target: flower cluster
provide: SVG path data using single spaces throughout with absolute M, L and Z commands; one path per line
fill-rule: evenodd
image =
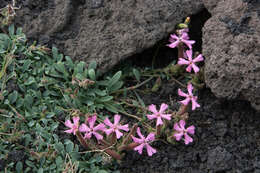
M 168 47 L 173 48 L 177 47 L 181 49 L 179 50 L 184 52 L 182 53 L 183 57 L 177 57 L 179 58 L 178 63 L 178 65 L 187 65 L 186 71 L 189 72 L 193 71 L 192 70 L 192 68 L 195 73 L 199 72 L 199 67 L 194 63 L 200 62 L 204 60 L 203 56 L 200 54 L 195 58 L 193 60 L 192 51 L 192 45 L 196 42 L 193 40 L 189 40 L 188 31 L 190 30 L 186 29 L 183 29 L 178 31 L 179 36 L 178 36 L 175 34 L 171 34 L 169 40 L 170 44 L 167 44 Z M 183 46 L 184 45 L 189 49 L 185 51 L 183 51 Z
M 103 132 L 107 134 L 108 136 L 113 133 L 116 135 L 117 139 L 118 139 L 124 134 L 119 130 L 127 131 L 125 132 L 129 131 L 128 124 L 123 125 L 119 124 L 120 118 L 121 118 L 120 115 L 115 115 L 114 118 L 114 123 L 113 125 L 107 117 L 104 121 L 104 125 L 103 123 L 101 123 L 95 126 L 96 121 L 97 119 L 97 115 L 93 115 L 93 116 L 88 117 L 86 123 L 84 123 L 79 126 L 79 117 L 73 117 L 73 123 L 69 120 L 68 119 L 65 123 L 66 126 L 70 128 L 71 129 L 64 131 L 67 133 L 72 133 L 75 135 L 77 130 L 80 132 L 85 133 L 84 137 L 85 139 L 89 139 L 94 135 L 98 141 L 103 139 L 103 135 L 102 134 Z M 106 126 L 107 124 L 107 128 Z
M 148 132 L 146 138 L 141 132 L 141 128 L 136 124 L 130 129 L 128 124 L 122 125 L 120 123 L 121 115 L 116 114 L 112 123 L 108 117 L 102 122 L 97 123 L 97 115 L 95 114 L 87 117 L 85 123 L 80 124 L 80 117 L 72 117 L 73 122 L 66 120 L 65 124 L 69 129 L 64 131 L 67 133 L 71 133 L 77 136 L 81 144 L 87 148 L 91 148 L 87 143 L 93 136 L 97 143 L 94 149 L 100 149 L 113 157 L 120 160 L 122 156 L 117 153 L 128 149 L 137 151 L 141 155 L 145 148 L 149 157 L 157 152 L 157 150 L 151 146 L 152 142 L 161 137 L 166 137 L 169 142 L 179 141 L 183 139 L 186 146 L 194 141 L 190 135 L 194 135 L 195 131 L 195 126 L 191 125 L 185 129 L 186 121 L 185 123 L 186 118 L 183 118 L 184 113 L 187 113 L 187 108 L 191 102 L 191 109 L 194 110 L 200 106 L 197 101 L 198 97 L 193 94 L 194 89 L 191 83 L 188 83 L 187 88 L 187 94 L 180 89 L 178 89 L 178 95 L 185 98 L 180 102 L 182 105 L 177 113 L 172 113 L 168 110 L 168 105 L 164 103 L 161 104 L 159 110 L 157 110 L 156 105 L 152 104 L 146 109 L 151 113 L 145 113 L 148 120 L 152 120 L 151 123 L 146 124 L 140 123 Z M 177 35 L 173 33 L 170 37 L 168 47 L 173 48 L 177 47 L 179 52 L 178 65 L 186 65 L 186 71 L 190 73 L 194 71 L 196 75 L 201 69 L 195 64 L 204 60 L 201 54 L 194 58 L 192 55 L 192 45 L 196 42 L 193 40 L 189 40 L 188 28 L 177 30 Z M 155 123 L 155 129 L 150 125 Z M 128 134 L 124 136 L 124 132 L 128 132 Z M 134 136 L 136 132 L 138 137 Z M 120 138 L 124 138 L 121 141 Z M 112 148 L 116 151 L 110 149 Z

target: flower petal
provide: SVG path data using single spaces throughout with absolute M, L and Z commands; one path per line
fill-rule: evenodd
M 193 62 L 199 62 L 204 60 L 203 56 L 201 55 L 203 54 L 199 54 L 194 60 L 193 58 Z
M 186 54 L 190 62 L 192 59 L 192 50 L 188 50 L 187 49 Z
M 163 125 L 163 121 L 162 121 L 161 117 L 157 117 L 157 119 L 156 126 Z
M 137 133 L 138 135 L 141 139 L 145 139 L 145 138 L 141 133 L 139 126 L 137 129 Z
M 76 125 L 79 123 L 79 119 L 81 118 L 78 117 L 74 117 L 72 118 L 73 120 L 73 124 Z
M 161 117 L 168 120 L 171 120 L 171 116 L 173 115 L 170 114 L 161 114 Z
M 149 144 L 146 144 L 146 148 L 147 150 L 148 156 L 152 156 L 155 152 L 156 154 L 156 149 L 152 148 Z
M 193 92 L 193 87 L 191 83 L 189 83 L 187 87 L 188 92 L 190 96 L 193 96 L 192 90 Z
M 90 130 L 90 129 L 86 124 L 82 124 L 81 126 L 80 124 L 79 131 L 82 132 L 89 132 Z
M 117 129 L 115 131 L 117 139 L 119 139 L 122 135 L 123 137 L 123 133 L 121 132 Z
M 185 124 L 186 124 L 184 120 L 180 120 L 179 123 L 181 129 L 185 129 Z
M 189 134 L 194 134 L 195 132 L 195 126 L 191 125 L 193 126 L 190 126 L 186 129 Z
M 155 114 L 159 113 L 158 112 L 155 105 L 153 104 L 149 106 L 148 109 L 150 111 L 154 113 Z
M 186 69 L 187 72 L 191 72 L 192 68 L 192 65 L 188 65 Z
M 190 98 L 186 98 L 185 100 L 179 101 L 184 105 L 188 105 L 189 101 L 190 103 Z
M 163 113 L 168 107 L 168 105 L 164 103 L 162 103 L 160 107 L 159 113 Z
M 147 118 L 150 120 L 157 118 L 158 117 L 154 114 L 150 115 L 149 113 L 147 116 Z
M 188 134 L 184 134 L 184 140 L 186 145 L 192 142 L 193 142 L 193 140 Z
M 138 151 L 139 154 L 142 154 L 143 148 L 145 144 L 143 143 L 133 149 L 136 151 Z
M 187 94 L 181 91 L 183 90 L 179 89 L 178 90 L 178 94 L 179 96 L 188 97 L 188 94 Z
M 199 67 L 197 66 L 193 63 L 191 65 L 195 73 L 199 72 Z
M 176 41 L 166 45 L 169 46 L 167 47 L 173 48 L 177 47 L 180 42 L 181 41 L 177 40 Z
M 90 116 L 87 121 L 88 121 L 90 129 L 91 128 L 92 129 L 93 128 L 97 118 L 97 116 L 95 115 L 91 116 Z
M 104 137 L 100 134 L 96 132 L 93 132 L 93 136 L 94 134 L 97 140 L 102 140 L 103 138 Z
M 63 131 L 66 133 L 73 133 L 74 130 L 72 128 L 68 130 Z
M 71 128 L 73 128 L 73 125 L 71 121 L 70 120 L 66 120 L 65 122 L 65 126 Z
M 178 65 L 188 65 L 189 63 L 190 62 L 185 59 L 181 58 L 179 58 L 178 63 Z
M 85 138 L 90 139 L 92 136 L 92 132 L 89 132 L 85 133 L 84 139 Z
M 121 116 L 117 114 L 114 116 L 114 125 L 117 125 L 119 123 Z
M 182 42 L 186 44 L 190 50 L 191 48 L 192 50 L 192 44 L 196 43 L 195 42 L 194 40 L 188 40 L 182 39 Z
M 95 131 L 105 131 L 106 129 L 105 125 L 102 123 L 99 124 L 92 129 Z
M 149 133 L 147 137 L 146 136 L 146 141 L 150 141 L 148 142 L 154 141 L 155 137 L 155 134 L 153 133 Z
M 194 110 L 198 107 L 200 107 L 200 105 L 198 104 L 196 100 L 198 100 L 194 97 L 191 99 L 192 103 L 192 110 Z
M 183 136 L 183 132 L 179 132 L 181 133 L 175 133 L 174 136 L 177 141 L 179 141 L 182 137 Z
M 179 124 L 177 123 L 174 124 L 174 129 L 179 132 L 182 132 L 183 130 L 184 129 L 180 128 Z
M 108 136 L 109 135 L 114 131 L 111 127 L 110 129 L 105 130 L 105 132 Z
M 184 31 L 183 30 L 181 37 L 183 39 L 188 40 L 189 38 L 188 33 Z
M 113 125 L 109 119 L 110 118 L 106 118 L 104 121 L 104 122 L 107 126 L 112 127 Z
M 137 138 L 132 135 L 131 136 L 132 138 L 135 143 L 143 143 L 144 140 L 142 139 Z
M 118 128 L 119 129 L 125 131 L 129 131 L 128 124 L 124 124 L 126 125 L 121 125 L 117 126 Z
M 177 35 L 176 34 L 172 34 L 171 33 L 170 38 L 177 40 L 179 39 Z

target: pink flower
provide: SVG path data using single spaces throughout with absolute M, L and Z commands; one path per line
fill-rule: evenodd
M 150 110 L 148 111 L 150 111 L 154 114 L 151 114 L 147 115 L 148 119 L 152 120 L 153 119 L 157 118 L 157 121 L 156 126 L 163 125 L 162 117 L 163 118 L 169 120 L 171 120 L 171 114 L 164 114 L 164 112 L 168 107 L 168 105 L 164 103 L 162 103 L 160 107 L 159 113 L 156 109 L 156 106 L 152 104 L 153 105 L 150 105 L 148 109 Z
M 179 124 L 177 123 L 174 124 L 174 129 L 178 132 L 174 134 L 174 136 L 178 142 L 182 137 L 184 134 L 184 140 L 186 145 L 194 141 L 193 140 L 188 134 L 194 134 L 195 132 L 195 127 L 193 125 L 188 127 L 189 128 L 185 129 L 185 122 L 184 120 L 180 120 Z
M 69 133 L 74 133 L 72 134 L 76 135 L 76 131 L 78 130 L 79 124 L 79 117 L 75 117 L 71 118 L 73 119 L 73 124 L 70 120 L 66 120 L 65 122 L 65 126 L 69 127 L 70 129 L 69 130 L 65 130 L 64 132 Z
M 183 58 L 179 58 L 178 63 L 180 65 L 188 65 L 186 69 L 186 71 L 191 72 L 192 68 L 193 69 L 195 73 L 199 72 L 199 67 L 194 64 L 197 62 L 199 62 L 204 60 L 201 54 L 199 55 L 194 59 L 192 59 L 192 50 L 188 50 L 187 49 L 186 54 L 188 58 L 188 60 Z
M 105 131 L 106 129 L 104 124 L 102 123 L 101 123 L 94 127 L 95 122 L 96 122 L 97 117 L 98 116 L 94 115 L 90 117 L 89 117 L 87 121 L 89 125 L 88 127 L 86 124 L 82 124 L 79 128 L 80 133 L 81 132 L 85 132 L 85 134 L 84 138 L 90 139 L 92 136 L 93 135 L 95 136 L 97 140 L 99 140 L 103 139 L 103 136 L 97 132 L 100 131 Z
M 134 142 L 139 144 L 141 144 L 134 148 L 135 151 L 138 151 L 139 154 L 142 154 L 143 148 L 146 147 L 148 155 L 151 156 L 155 153 L 156 153 L 156 149 L 153 148 L 148 144 L 155 140 L 155 135 L 154 133 L 150 133 L 146 138 L 141 134 L 139 126 L 137 129 L 137 133 L 140 138 L 137 138 L 133 136 L 131 136 Z
M 171 43 L 167 45 L 168 47 L 173 48 L 177 47 L 181 42 L 187 45 L 188 48 L 189 46 L 189 49 L 192 49 L 192 44 L 196 43 L 195 42 L 194 40 L 189 40 L 189 36 L 188 36 L 187 32 L 181 32 L 181 36 L 179 38 L 177 35 L 173 34 L 170 35 L 170 39 L 169 40 Z
M 104 122 L 106 125 L 110 127 L 110 128 L 105 131 L 107 135 L 109 135 L 113 132 L 117 134 L 116 135 L 117 139 L 118 139 L 124 134 L 118 130 L 129 131 L 128 124 L 122 125 L 119 124 L 120 119 L 120 115 L 117 115 L 117 113 L 114 117 L 114 123 L 113 125 L 107 117 L 104 121 Z
M 188 93 L 188 94 L 185 93 L 180 90 L 182 89 L 178 89 L 178 94 L 183 97 L 186 97 L 186 99 L 180 102 L 183 103 L 181 104 L 188 105 L 188 104 L 191 100 L 192 104 L 192 110 L 194 110 L 197 108 L 195 107 L 200 107 L 200 106 L 197 102 L 197 96 L 193 96 L 192 89 L 193 91 L 193 87 L 192 84 L 189 83 L 187 87 Z

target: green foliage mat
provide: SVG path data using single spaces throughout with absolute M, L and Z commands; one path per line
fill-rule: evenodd
M 65 128 L 63 122 L 79 110 L 80 112 L 85 113 L 101 112 L 101 110 L 107 110 L 116 113 L 123 108 L 114 103 L 112 93 L 118 90 L 124 85 L 120 79 L 121 75 L 121 70 L 111 77 L 107 77 L 102 80 L 98 80 L 99 75 L 96 69 L 96 63 L 92 62 L 88 66 L 83 62 L 74 62 L 67 56 L 60 54 L 56 48 L 49 49 L 43 46 L 37 46 L 36 44 L 28 45 L 25 36 L 19 27 L 16 31 L 13 25 L 9 27 L 9 34 L 0 33 L 0 59 L 1 63 L 0 80 L 1 89 L 0 96 L 0 160 L 2 164 L 2 172 L 58 172 L 67 171 L 99 173 L 112 172 L 115 170 L 115 164 L 104 164 L 104 159 L 101 155 L 92 153 L 80 152 L 79 146 L 71 141 L 68 136 L 63 132 Z

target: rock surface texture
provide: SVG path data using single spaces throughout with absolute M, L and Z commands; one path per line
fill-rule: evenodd
M 21 24 L 25 32 L 29 38 L 37 39 L 42 44 L 54 43 L 65 52 L 65 54 L 69 55 L 74 59 L 78 59 L 86 61 L 96 60 L 102 69 L 108 69 L 120 61 L 154 45 L 158 41 L 167 37 L 171 31 L 172 33 L 177 23 L 182 22 L 185 17 L 198 12 L 203 9 L 203 5 L 202 0 L 135 0 L 65 0 L 43 0 L 41 1 L 29 0 L 22 1 L 23 7 L 18 13 L 17 22 Z
M 203 30 L 203 53 L 206 58 L 205 65 L 205 79 L 207 84 L 215 95 L 220 98 L 235 99 L 241 99 L 249 101 L 256 110 L 260 111 L 260 0 L 222 0 L 218 1 L 212 0 L 203 0 L 206 7 L 213 16 L 205 23 Z

